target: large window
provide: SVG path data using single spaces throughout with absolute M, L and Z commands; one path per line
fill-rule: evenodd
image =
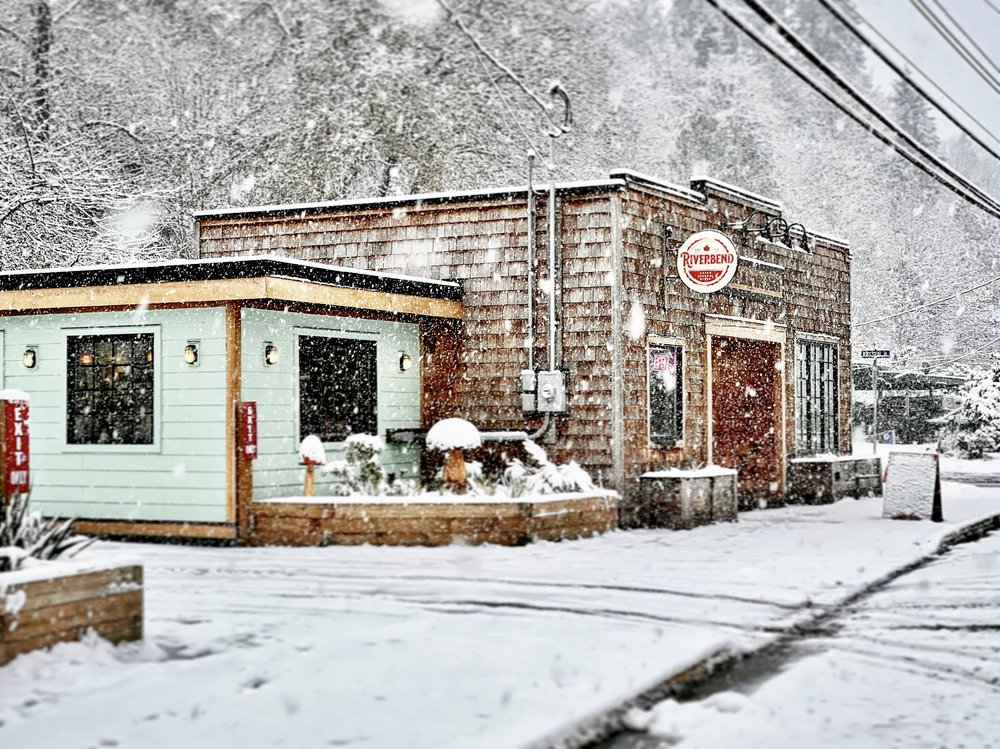
M 650 442 L 655 445 L 665 447 L 673 447 L 683 440 L 683 390 L 682 351 L 680 346 L 655 343 L 650 343 L 648 351 L 648 384 L 649 428 Z
M 322 336 L 304 336 L 299 337 L 298 357 L 299 373 L 300 439 L 311 434 L 317 435 L 325 442 L 341 441 L 351 434 L 377 434 L 377 346 L 374 341 Z
M 796 448 L 798 453 L 809 455 L 825 452 L 836 452 L 838 448 L 837 346 L 831 343 L 801 340 L 796 344 Z
M 75 445 L 113 444 L 124 445 L 151 445 L 154 440 L 154 339 L 151 333 L 71 336 L 67 338 L 67 443 Z

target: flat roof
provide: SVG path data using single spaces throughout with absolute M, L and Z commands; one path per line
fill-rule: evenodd
M 527 195 L 528 185 L 473 190 L 449 191 L 370 198 L 353 198 L 297 204 L 281 204 L 209 209 L 197 211 L 193 214 L 196 219 L 226 218 L 265 214 L 310 213 L 349 208 L 377 207 L 438 204 Z M 607 191 L 624 188 L 627 183 L 622 179 L 607 179 L 586 181 L 556 182 L 556 189 L 559 194 L 600 191 Z M 534 186 L 537 192 L 547 189 L 548 181 L 540 178 Z
M 0 291 L 19 291 L 67 288 L 242 279 L 264 277 L 277 277 L 341 287 L 453 300 L 462 299 L 462 288 L 458 282 L 357 269 L 271 255 L 258 255 L 227 258 L 164 261 L 145 264 L 132 264 L 34 269 L 0 272 Z
M 66 310 L 123 309 L 139 306 L 217 306 L 227 303 L 258 302 L 287 303 L 399 315 L 411 315 L 459 319 L 463 317 L 462 286 L 457 282 L 362 270 L 268 255 L 200 260 L 184 260 L 150 263 L 0 272 L 0 314 L 26 314 Z

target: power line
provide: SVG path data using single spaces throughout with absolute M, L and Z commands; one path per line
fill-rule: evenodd
M 741 0 L 748 7 L 770 26 L 774 28 L 780 36 L 822 72 L 852 99 L 884 126 L 927 160 L 934 164 L 938 169 L 987 204 L 995 211 L 1000 210 L 1000 202 L 956 172 L 904 130 L 893 122 L 876 107 L 869 100 L 833 69 L 792 31 L 757 0 Z
M 823 7 L 834 16 L 863 44 L 870 50 L 897 75 L 971 139 L 996 159 L 1000 161 L 1000 154 L 982 140 L 918 84 L 908 73 L 862 33 L 847 15 L 828 0 L 817 0 Z M 927 80 L 954 106 L 989 135 L 992 140 L 1000 145 L 1000 141 L 987 128 L 920 69 L 897 47 L 859 13 L 859 16 L 872 31 L 914 70 Z
M 979 208 L 992 217 L 1000 219 L 1000 210 L 989 201 L 980 200 L 936 172 L 919 159 L 850 109 L 808 74 L 801 70 L 770 44 L 761 38 L 728 9 L 721 6 L 720 0 L 705 0 L 718 11 L 731 23 L 793 74 L 808 85 L 835 107 L 921 171 L 969 203 Z
M 1000 83 L 975 57 L 970 54 L 945 25 L 921 0 L 910 0 L 911 4 L 917 9 L 934 29 L 948 44 L 973 70 L 981 78 L 996 92 L 1000 95 Z
M 973 36 L 969 34 L 962 25 L 947 9 L 939 0 L 930 0 L 934 4 L 955 28 L 969 43 L 979 54 L 982 59 L 1000 75 L 1000 70 L 990 57 L 990 56 L 976 41 Z
M 988 7 L 999 15 L 1000 15 L 1000 6 L 995 5 L 991 0 L 983 0 Z
M 964 354 L 943 362 L 932 364 L 930 368 L 931 370 L 938 369 L 974 355 L 988 347 L 995 344 L 1000 343 L 1000 336 Z
M 894 313 L 881 318 L 873 319 L 857 323 L 852 323 L 852 327 L 856 328 L 888 320 L 939 305 L 952 300 L 958 297 L 1000 281 L 1000 276 L 999 276 L 955 293 L 947 297 L 911 308 Z

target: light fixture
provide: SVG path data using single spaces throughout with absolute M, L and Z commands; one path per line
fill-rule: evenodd
M 265 342 L 264 356 L 265 364 L 268 365 L 276 365 L 279 361 L 279 350 L 277 346 L 269 342 Z
M 184 360 L 187 365 L 192 366 L 197 366 L 199 362 L 199 341 L 188 341 L 188 342 L 184 350 Z
M 37 363 L 37 347 L 33 346 L 29 346 L 24 350 L 22 357 L 22 362 L 25 367 L 29 369 L 35 368 Z
M 400 351 L 399 362 L 399 367 L 401 372 L 405 372 L 411 369 L 412 365 L 412 360 L 411 356 L 407 353 Z
M 83 366 L 90 366 L 94 364 L 94 354 L 90 352 L 83 352 L 79 354 L 79 364 Z

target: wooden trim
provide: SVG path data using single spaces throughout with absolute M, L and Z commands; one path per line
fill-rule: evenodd
M 225 422 L 226 436 L 226 517 L 229 522 L 239 522 L 238 503 L 237 463 L 239 463 L 236 414 L 241 396 L 241 310 L 239 306 L 230 304 L 225 307 L 226 377 L 226 392 L 225 396 L 226 410 Z
M 724 319 L 705 319 L 706 336 L 716 336 L 740 338 L 780 344 L 784 346 L 787 340 L 787 331 L 784 325 L 761 322 Z
M 358 289 L 320 285 L 291 279 L 269 277 L 265 279 L 265 297 L 270 298 L 333 306 L 458 319 L 462 317 L 462 302 L 458 301 Z
M 753 287 L 741 284 L 731 283 L 728 288 L 750 294 L 754 294 L 779 299 L 784 299 L 784 292 L 768 290 L 757 287 Z
M 79 520 L 74 521 L 74 532 L 92 535 L 189 538 L 208 539 L 236 539 L 236 529 L 233 524 L 212 523 L 160 522 L 152 521 L 144 522 L 101 520 Z
M 45 289 L 0 291 L 0 313 L 20 313 L 33 311 L 86 310 L 172 304 L 196 305 L 260 299 L 267 299 L 395 313 L 459 319 L 464 315 L 461 301 L 326 285 L 307 281 L 270 277 L 135 284 Z
M 625 477 L 625 448 L 624 411 L 625 407 L 624 388 L 624 309 L 625 298 L 623 277 L 624 231 L 621 196 L 616 194 L 610 200 L 611 222 L 611 374 L 612 379 L 611 416 L 611 443 L 613 484 L 622 494 L 626 494 Z

